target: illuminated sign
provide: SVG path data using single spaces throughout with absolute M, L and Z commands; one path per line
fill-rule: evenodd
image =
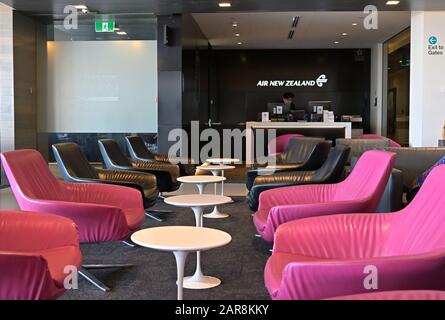
M 326 75 L 322 73 L 317 79 L 313 80 L 262 80 L 258 81 L 257 86 L 258 87 L 313 87 L 317 86 L 321 88 L 326 84 L 328 83 L 328 79 Z

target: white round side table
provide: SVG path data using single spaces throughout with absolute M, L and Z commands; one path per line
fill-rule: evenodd
M 238 163 L 240 163 L 240 161 L 239 159 L 225 158 L 210 158 L 205 161 L 212 164 L 226 165 Z
M 206 166 L 202 166 L 195 168 L 198 170 L 211 172 L 215 177 L 219 176 L 220 177 L 224 177 L 224 172 L 227 170 L 231 170 L 235 169 L 235 166 L 221 165 L 204 165 Z M 225 213 L 221 213 L 218 208 L 216 205 L 212 213 L 204 215 L 205 218 L 214 219 L 222 219 L 227 218 L 231 215 Z M 221 195 L 224 196 L 224 181 L 222 181 L 221 184 Z M 215 186 L 215 195 L 217 192 L 216 187 L 216 183 Z
M 135 243 L 143 247 L 149 248 L 162 251 L 173 252 L 176 260 L 177 268 L 177 296 L 178 300 L 183 300 L 184 269 L 187 256 L 191 252 L 200 251 L 204 251 L 216 248 L 222 247 L 230 243 L 232 239 L 228 233 L 214 229 L 191 227 L 159 227 L 138 231 L 131 236 L 131 240 Z
M 199 227 L 203 227 L 203 209 L 217 205 L 223 205 L 232 202 L 232 199 L 228 197 L 217 195 L 206 195 L 183 195 L 170 197 L 164 200 L 167 204 L 179 207 L 191 208 L 195 214 L 196 226 Z M 197 251 L 197 261 L 195 274 L 193 276 L 185 278 L 184 283 L 184 288 L 191 289 L 207 289 L 219 286 L 222 282 L 217 278 L 204 275 L 201 268 L 201 256 L 199 251 Z
M 189 184 L 194 184 L 196 185 L 198 189 L 200 194 L 203 194 L 204 192 L 205 187 L 209 184 L 213 184 L 220 183 L 224 182 L 226 179 L 225 177 L 217 176 L 187 176 L 183 177 L 180 177 L 176 180 L 182 183 Z

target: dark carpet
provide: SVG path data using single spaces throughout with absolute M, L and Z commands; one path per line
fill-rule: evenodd
M 236 198 L 234 203 L 221 207 L 222 211 L 232 214 L 230 218 L 220 220 L 204 219 L 204 226 L 221 230 L 229 233 L 234 238 L 228 246 L 202 253 L 202 266 L 204 274 L 219 277 L 223 282 L 221 286 L 207 290 L 190 290 L 184 289 L 184 300 L 261 300 L 270 299 L 264 286 L 263 273 L 265 264 L 270 254 L 270 247 L 256 237 L 251 215 L 244 198 Z M 92 273 L 112 288 L 111 292 L 103 293 L 85 280 L 79 277 L 79 289 L 66 292 L 61 298 L 66 300 L 87 299 L 103 300 L 110 299 L 121 300 L 125 299 L 134 300 L 172 300 L 176 299 L 177 290 L 176 285 L 176 265 L 173 254 L 139 247 L 131 248 L 118 242 L 114 243 L 84 244 L 82 248 L 85 264 L 104 263 L 130 263 L 135 265 L 131 269 L 99 270 L 93 270 Z M 166 220 L 162 223 L 147 219 L 142 228 L 175 225 L 194 226 L 195 222 L 191 209 L 179 209 L 168 206 L 160 202 L 155 209 L 172 209 L 173 213 L 166 215 Z M 191 253 L 188 257 L 185 272 L 186 276 L 194 274 L 196 262 L 196 255 Z

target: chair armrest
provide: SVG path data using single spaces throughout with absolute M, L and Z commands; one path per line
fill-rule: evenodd
M 85 183 L 87 184 L 79 183 L 80 184 L 66 183 L 62 182 L 67 190 L 71 195 L 66 201 L 94 204 L 98 204 L 108 206 L 122 208 L 135 208 L 142 207 L 142 201 L 139 190 L 118 185 L 97 183 Z
M 255 180 L 259 177 L 269 177 L 273 175 L 278 173 L 282 173 L 300 171 L 303 165 L 299 164 L 293 164 L 291 165 L 287 165 L 283 166 L 279 165 L 270 166 L 265 168 L 259 168 L 251 170 L 250 169 L 247 173 L 246 187 L 247 187 L 250 191 L 255 183 Z
M 144 187 L 152 189 L 150 188 L 156 187 L 157 183 L 156 176 L 148 173 L 138 172 L 124 171 L 120 171 L 106 170 L 98 169 L 97 171 L 101 182 L 106 183 L 117 185 L 121 185 L 139 190 L 144 195 Z
M 130 232 L 126 218 L 124 213 L 120 207 L 110 205 L 100 204 L 100 202 L 106 203 L 113 195 L 102 192 L 98 193 L 94 192 L 94 188 L 91 188 L 89 193 L 90 199 L 85 198 L 83 203 L 73 200 L 74 202 L 46 200 L 33 200 L 27 204 L 33 211 L 50 213 L 68 218 L 74 221 L 79 229 L 79 237 L 81 242 L 93 242 L 122 240 L 127 238 Z M 142 199 L 140 194 L 137 190 L 126 188 L 131 191 L 135 198 L 134 204 L 130 202 L 126 207 L 131 208 L 140 208 L 143 213 L 143 209 Z M 125 202 L 125 194 L 116 193 L 114 203 Z M 92 186 L 108 187 L 119 188 L 111 185 L 102 185 L 88 184 Z M 118 199 L 120 195 L 124 199 Z
M 159 173 L 160 172 L 164 172 L 169 174 L 172 180 L 176 180 L 179 176 L 179 169 L 178 165 L 174 164 L 166 163 L 153 162 L 141 161 L 133 161 L 132 163 L 134 168 L 139 169 L 144 169 L 150 172 L 151 171 L 155 174 Z
M 49 271 L 47 261 L 41 256 L 37 254 L 9 252 L 0 251 L 0 282 L 1 286 L 0 295 L 0 300 L 39 300 L 48 298 L 49 288 L 57 289 Z
M 277 230 L 275 234 L 274 253 L 288 253 L 316 257 L 324 259 L 333 258 L 339 259 L 372 257 L 381 253 L 382 248 L 381 244 L 387 239 L 392 222 L 397 218 L 398 214 L 341 214 L 294 221 L 281 225 Z
M 354 294 L 370 293 L 370 290 L 365 287 L 366 279 L 369 274 L 368 267 L 376 271 L 378 291 L 415 290 L 428 288 L 432 290 L 443 288 L 445 279 L 442 275 L 445 262 L 445 253 L 443 250 L 432 253 L 416 255 L 381 257 L 359 260 L 334 261 L 330 260 L 288 264 L 283 270 L 281 287 L 276 298 L 284 297 L 294 299 L 323 299 Z
M 59 216 L 42 213 L 26 212 L 1 212 L 0 237 L 0 250 L 24 252 L 43 250 L 63 246 L 79 246 L 79 238 L 77 226 L 72 220 Z
M 324 203 L 331 200 L 336 186 L 335 184 L 313 184 L 309 185 L 303 185 L 293 186 L 270 190 L 261 193 L 259 211 L 268 211 L 275 206 L 284 205 L 295 205 L 319 203 Z

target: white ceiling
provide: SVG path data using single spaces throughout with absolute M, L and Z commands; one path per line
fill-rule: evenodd
M 379 12 L 378 17 L 379 26 L 378 30 L 366 30 L 363 23 L 365 14 L 361 12 L 291 12 L 245 13 L 197 13 L 192 15 L 215 49 L 281 49 L 304 48 L 365 48 L 370 47 L 374 44 L 383 42 L 410 26 L 410 12 L 387 12 Z M 291 28 L 293 16 L 300 16 L 299 24 L 295 30 L 295 34 L 292 40 L 286 39 Z M 239 25 L 235 30 L 232 26 L 233 19 Z M 239 39 L 234 34 L 238 32 L 242 35 Z M 242 41 L 243 45 L 237 45 L 238 39 Z M 347 32 L 349 36 L 342 36 L 342 32 Z M 355 21 L 359 26 L 352 26 Z M 341 41 L 336 45 L 334 41 Z

